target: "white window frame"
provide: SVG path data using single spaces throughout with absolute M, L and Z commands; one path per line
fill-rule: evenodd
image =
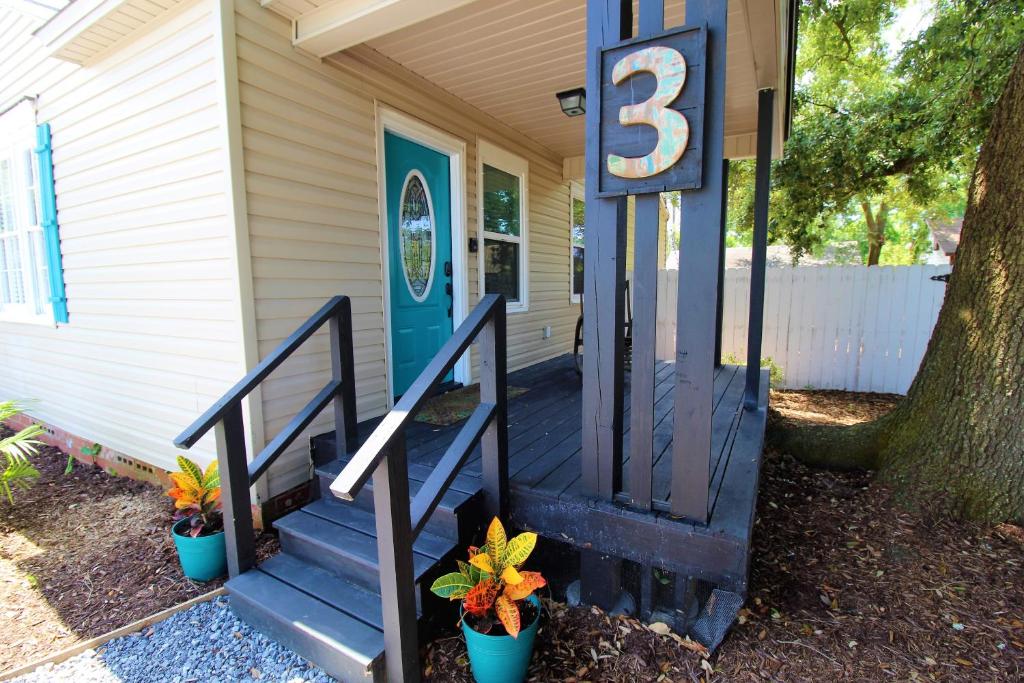
M 571 303 L 578 304 L 581 299 L 581 295 L 574 292 L 574 249 L 573 236 L 574 204 L 577 199 L 585 203 L 585 190 L 583 184 L 577 181 L 573 180 L 570 184 L 569 217 L 569 290 Z
M 24 100 L 0 115 L 0 159 L 10 159 L 12 176 L 13 217 L 16 231 L 0 233 L 0 242 L 17 236 L 19 244 L 18 252 L 25 303 L 4 303 L 0 298 L 0 321 L 54 326 L 48 279 L 44 274 L 48 264 L 43 232 L 40 177 L 36 152 L 35 119 L 34 105 L 31 100 Z M 27 202 L 33 186 L 25 181 L 28 174 L 33 178 L 35 223 L 30 220 L 32 210 Z M 33 254 L 33 241 L 37 248 Z M 26 157 L 29 165 L 26 169 Z
M 485 274 L 484 269 L 485 239 L 509 242 L 519 244 L 519 301 L 506 303 L 507 313 L 520 313 L 529 311 L 529 166 L 527 160 L 482 139 L 477 140 L 477 223 L 479 240 L 478 255 L 479 291 L 481 299 L 485 293 Z M 484 164 L 517 177 L 520 183 L 520 233 L 519 237 L 486 231 L 484 227 Z

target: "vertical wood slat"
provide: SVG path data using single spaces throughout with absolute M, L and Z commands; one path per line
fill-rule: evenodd
M 372 475 L 374 508 L 379 563 L 383 629 L 385 645 L 385 663 L 388 681 L 420 681 L 412 528 L 411 523 L 408 472 L 405 436 L 401 434 L 397 437 L 388 453 Z
M 633 277 L 634 309 L 631 380 L 629 492 L 633 505 L 644 510 L 651 509 L 654 420 L 658 270 L 657 266 L 658 214 L 659 195 L 655 194 L 637 196 L 635 219 L 634 253 L 635 269 Z
M 723 159 L 721 194 L 721 208 L 719 248 L 717 304 L 716 312 L 715 367 L 722 366 L 722 354 L 724 310 L 726 248 L 730 159 Z
M 485 506 L 490 516 L 506 518 L 509 508 L 508 433 L 508 419 L 506 309 L 502 301 L 494 309 L 491 319 L 479 334 L 480 370 L 480 399 L 482 403 L 491 403 L 495 405 L 495 413 L 481 440 L 483 490 L 485 498 Z
M 747 410 L 756 410 L 758 405 L 761 352 L 763 331 L 767 241 L 769 209 L 771 158 L 774 121 L 774 89 L 762 89 L 758 97 L 758 121 L 753 234 L 746 376 L 744 405 Z
M 656 347 L 660 205 L 660 194 L 652 193 L 636 196 L 634 235 L 634 262 L 633 287 L 634 309 L 631 377 L 630 468 L 630 496 L 633 505 L 644 510 L 651 509 L 652 483 Z M 664 0 L 641 0 L 639 6 L 639 37 L 664 31 Z
M 713 383 L 721 208 L 727 19 L 728 3 L 718 0 L 686 0 L 686 24 L 707 26 L 707 46 L 703 181 L 701 190 L 681 193 L 681 217 L 676 370 L 674 409 L 672 475 L 670 502 L 671 513 L 703 524 L 707 522 L 708 509 Z
M 354 352 L 351 304 L 347 296 L 341 304 L 337 315 L 329 321 L 332 379 L 343 383 L 340 393 L 335 396 L 333 403 L 336 459 L 341 460 L 358 442 L 357 425 Z
M 250 496 L 250 487 L 242 410 L 239 402 L 235 402 L 225 412 L 222 419 L 214 427 L 218 466 L 221 477 L 221 499 L 229 577 L 235 577 L 255 566 L 255 544 Z
M 586 86 L 588 101 L 586 120 L 586 166 L 584 308 L 584 381 L 582 401 L 582 484 L 585 493 L 610 500 L 621 487 L 623 416 L 623 341 L 626 228 L 626 198 L 598 198 L 600 155 L 598 147 L 601 113 L 601 82 L 592 63 L 588 63 Z M 632 10 L 630 0 L 589 0 L 587 6 L 587 56 L 596 55 L 601 48 L 630 36 L 632 31 Z

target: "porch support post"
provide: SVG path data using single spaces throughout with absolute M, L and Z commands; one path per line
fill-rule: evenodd
M 754 217 L 748 332 L 746 379 L 744 399 L 744 407 L 750 411 L 758 408 L 761 350 L 762 345 L 769 207 L 771 162 L 774 119 L 774 100 L 775 92 L 772 88 L 759 91 L 758 104 L 758 119 Z
M 730 159 L 723 159 L 723 165 L 719 252 L 717 301 L 716 318 L 715 361 L 715 367 L 720 367 L 722 363 L 722 344 L 724 309 L 725 259 L 726 249 L 728 200 Z
M 601 112 L 601 86 L 598 72 L 588 63 L 586 88 L 588 96 L 586 126 L 586 163 L 584 327 L 584 374 L 582 404 L 582 483 L 585 494 L 610 500 L 621 487 L 623 416 L 623 333 L 626 231 L 626 198 L 596 198 L 600 162 L 598 146 Z M 627 0 L 587 0 L 587 54 L 589 59 L 604 45 L 613 44 L 632 34 L 631 3 Z
M 658 271 L 659 263 L 660 193 L 649 193 L 636 196 L 634 239 L 635 246 L 633 288 L 635 314 L 633 328 L 631 379 L 630 458 L 629 493 L 633 506 L 648 511 L 652 503 L 652 485 L 655 385 Z M 640 0 L 639 36 L 652 35 L 664 31 L 664 0 Z
M 587 0 L 587 67 L 586 170 L 584 294 L 584 368 L 582 406 L 582 484 L 585 495 L 611 500 L 621 488 L 623 436 L 624 297 L 627 207 L 625 198 L 598 198 L 600 155 L 598 146 L 601 117 L 601 83 L 590 59 L 604 46 L 632 36 L 632 0 Z M 584 549 L 581 553 L 580 582 L 582 602 L 612 609 L 621 589 L 622 560 Z
M 707 26 L 707 47 L 703 177 L 701 189 L 681 194 L 681 218 L 677 318 L 677 348 L 674 399 L 673 450 L 670 513 L 703 524 L 707 522 L 709 489 L 717 298 L 723 182 L 725 71 L 728 3 L 718 0 L 686 0 L 686 24 Z

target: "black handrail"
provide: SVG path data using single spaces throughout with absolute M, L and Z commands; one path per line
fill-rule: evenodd
M 331 490 L 336 496 L 349 501 L 353 500 L 379 465 L 396 439 L 413 420 L 425 401 L 433 395 L 436 388 L 488 323 L 492 322 L 498 309 L 504 314 L 505 303 L 503 295 L 490 294 L 485 296 L 477 306 L 440 350 L 356 453 L 331 486 Z M 500 342 L 503 346 L 505 341 L 503 335 Z
M 490 294 L 485 296 L 361 447 L 330 487 L 333 494 L 352 501 L 372 475 L 380 575 L 387 678 L 396 681 L 419 681 L 415 574 L 412 545 L 476 444 L 481 443 L 484 503 L 489 514 L 503 517 L 507 510 L 508 486 L 506 352 L 506 315 L 504 295 Z M 410 504 L 405 429 L 448 372 L 479 336 L 480 404 L 466 422 Z
M 330 300 L 176 438 L 173 444 L 182 449 L 190 448 L 212 429 L 215 433 L 218 464 L 221 477 L 221 496 L 229 574 L 233 577 L 255 565 L 255 550 L 249 489 L 329 403 L 334 403 L 337 458 L 347 454 L 348 446 L 356 443 L 357 435 L 351 302 L 347 296 L 336 296 Z M 252 461 L 248 462 L 241 402 L 296 350 L 325 324 L 329 324 L 332 378 L 317 394 Z

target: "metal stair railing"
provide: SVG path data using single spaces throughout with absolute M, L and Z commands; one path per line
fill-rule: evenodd
M 508 452 L 505 296 L 493 293 L 485 296 L 361 447 L 331 485 L 331 491 L 341 499 L 352 500 L 372 476 L 379 559 L 386 669 L 389 681 L 418 681 L 420 674 L 418 645 L 413 543 L 477 443 L 481 443 L 484 504 L 489 514 L 501 517 L 508 511 Z M 453 366 L 478 338 L 480 354 L 480 402 L 410 504 L 405 429 Z
M 335 296 L 229 390 L 175 439 L 174 445 L 188 450 L 212 429 L 215 435 L 218 464 L 221 478 L 221 493 L 229 576 L 236 576 L 255 566 L 255 548 L 252 513 L 249 490 L 320 412 L 333 402 L 337 453 L 339 458 L 347 453 L 348 446 L 357 443 L 357 431 L 351 302 L 348 296 Z M 242 401 L 305 342 L 326 324 L 330 327 L 331 379 L 249 463 L 243 423 Z

